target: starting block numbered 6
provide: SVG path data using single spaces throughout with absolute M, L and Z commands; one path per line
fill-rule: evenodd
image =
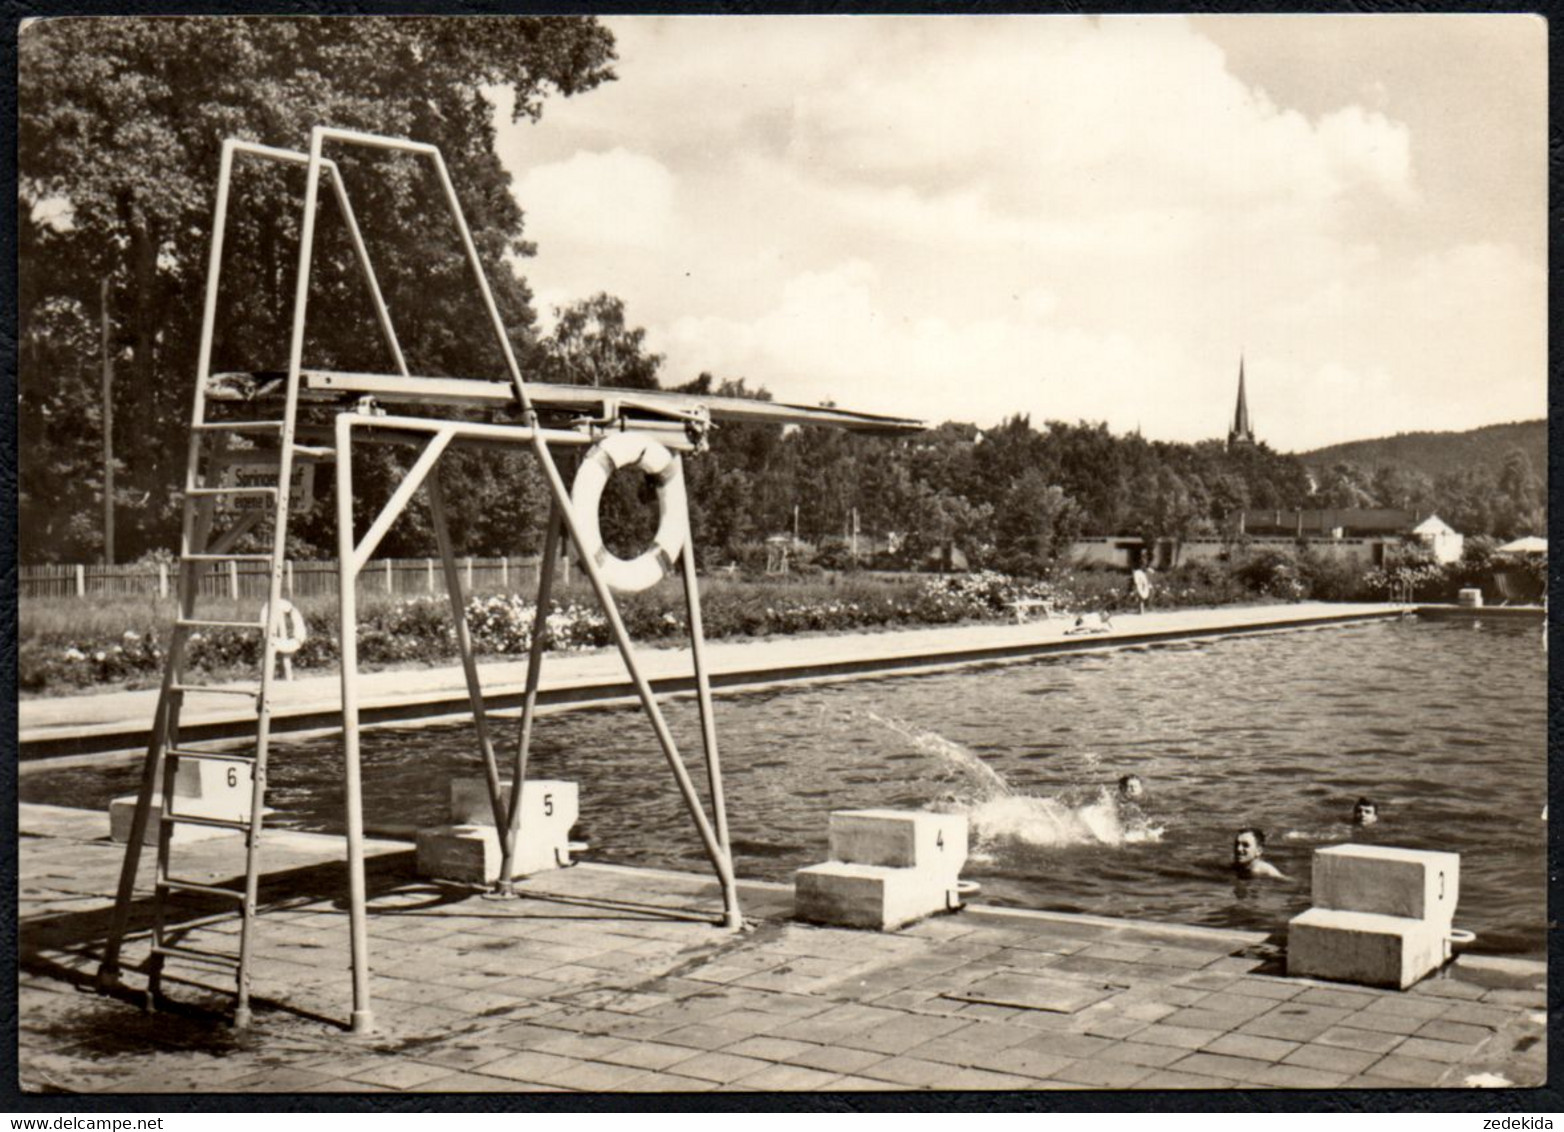
M 249 760 L 241 758 L 222 758 L 214 753 L 210 758 L 182 757 L 174 764 L 173 811 L 174 815 L 248 822 L 251 814 L 254 766 Z M 137 799 L 134 794 L 112 799 L 110 807 L 111 838 L 119 842 L 128 841 Z M 229 835 L 227 830 L 175 825 L 173 839 L 182 842 Z M 156 844 L 162 801 L 160 786 L 153 797 L 152 812 L 144 839 L 145 844 Z

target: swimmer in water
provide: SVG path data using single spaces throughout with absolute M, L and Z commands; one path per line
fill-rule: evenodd
M 1265 838 L 1263 831 L 1255 827 L 1244 827 L 1235 836 L 1233 851 L 1233 870 L 1239 878 L 1251 879 L 1266 878 L 1283 880 L 1287 879 L 1281 872 L 1263 858 Z
M 1134 774 L 1126 774 L 1117 779 L 1117 790 L 1114 798 L 1116 814 L 1122 837 L 1127 840 L 1134 840 L 1143 835 L 1147 825 L 1147 819 L 1141 805 L 1145 795 L 1145 787 L 1140 777 Z
M 1353 811 L 1352 824 L 1356 826 L 1371 826 L 1378 822 L 1377 804 L 1365 797 L 1360 797 L 1355 804 Z

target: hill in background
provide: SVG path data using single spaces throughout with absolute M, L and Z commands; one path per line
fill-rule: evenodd
M 1415 470 L 1433 478 L 1474 466 L 1499 467 L 1512 449 L 1518 448 L 1525 452 L 1534 468 L 1544 475 L 1547 467 L 1547 432 L 1545 419 L 1487 426 L 1462 432 L 1410 432 L 1388 437 L 1343 443 L 1296 454 L 1298 459 L 1311 467 L 1326 468 L 1343 461 L 1368 469 L 1391 466 Z

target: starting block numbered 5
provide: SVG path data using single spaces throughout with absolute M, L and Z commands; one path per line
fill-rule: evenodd
M 491 883 L 500 878 L 501 846 L 485 781 L 477 778 L 453 778 L 450 783 L 450 824 L 417 831 L 417 863 L 420 876 L 473 884 Z M 529 780 L 523 784 L 520 829 L 513 862 L 512 879 L 571 864 L 569 835 L 579 816 L 579 784 L 561 780 Z M 511 790 L 505 785 L 502 796 L 508 808 Z

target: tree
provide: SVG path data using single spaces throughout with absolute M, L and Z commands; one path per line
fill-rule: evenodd
M 122 475 L 128 512 L 121 524 L 128 554 L 172 541 L 197 340 L 219 146 L 228 135 L 298 149 L 318 122 L 436 144 L 444 155 L 514 344 L 529 345 L 533 318 L 527 286 L 507 267 L 508 258 L 529 255 L 521 212 L 497 155 L 488 87 L 513 88 L 516 120 L 538 118 L 548 93 L 574 94 L 612 79 L 613 38 L 591 18 L 506 18 L 487 19 L 479 35 L 468 22 L 426 17 L 305 19 L 228 17 L 44 20 L 24 27 L 19 42 L 18 161 L 23 269 L 19 305 L 24 343 L 19 388 L 23 422 L 49 415 L 79 420 L 80 387 L 94 380 L 96 360 L 61 338 L 59 310 L 81 323 L 95 314 L 98 281 L 109 279 L 109 314 L 117 358 L 116 425 L 136 441 L 137 458 Z M 500 356 L 428 164 L 344 146 L 338 159 L 410 364 L 420 372 L 500 375 Z M 234 182 L 215 360 L 218 368 L 276 369 L 285 357 L 298 232 L 300 172 L 246 162 Z M 313 283 L 309 363 L 388 368 L 329 192 L 323 202 Z M 30 533 L 48 530 L 47 515 L 68 502 L 55 466 L 77 460 L 73 454 L 23 446 L 20 515 Z M 385 460 L 365 460 L 365 481 L 371 487 Z M 83 427 L 75 443 L 94 446 L 98 438 Z M 29 540 L 29 554 L 58 551 Z
M 601 292 L 593 297 L 556 310 L 557 322 L 553 332 L 539 342 L 535 360 L 542 380 L 561 384 L 650 389 L 659 388 L 658 373 L 664 356 L 645 351 L 645 329 L 627 327 L 623 301 Z
M 1322 471 L 1319 475 L 1316 489 L 1309 501 L 1312 507 L 1326 509 L 1374 508 L 1379 505 L 1369 474 L 1355 464 L 1341 461 Z
M 1183 539 L 1193 534 L 1195 525 L 1209 509 L 1203 503 L 1204 488 L 1192 492 L 1186 480 L 1167 464 L 1162 464 L 1138 483 L 1135 516 L 1126 532 L 1136 534 L 1150 542 L 1160 538 Z
M 1498 499 L 1496 503 L 1498 534 L 1507 537 L 1538 533 L 1546 530 L 1545 496 L 1542 483 L 1535 471 L 1528 455 L 1522 448 L 1512 448 L 1506 456 L 1497 481 Z
M 1434 487 L 1432 479 L 1414 468 L 1392 465 L 1381 465 L 1375 469 L 1372 479 L 1372 492 L 1382 506 L 1425 513 L 1433 509 Z
M 1496 533 L 1497 520 L 1496 507 L 1498 492 L 1494 478 L 1486 469 L 1479 466 L 1471 466 L 1438 477 L 1434 484 L 1439 515 L 1455 529 L 1465 535 L 1491 535 Z
M 1032 560 L 1034 571 L 1055 558 L 1079 534 L 1081 523 L 1080 508 L 1058 485 L 1050 484 L 1040 470 L 1030 469 L 1017 478 L 1006 491 L 1002 506 L 994 520 L 997 548 L 1002 557 L 1011 559 L 1018 565 L 1028 559 Z

